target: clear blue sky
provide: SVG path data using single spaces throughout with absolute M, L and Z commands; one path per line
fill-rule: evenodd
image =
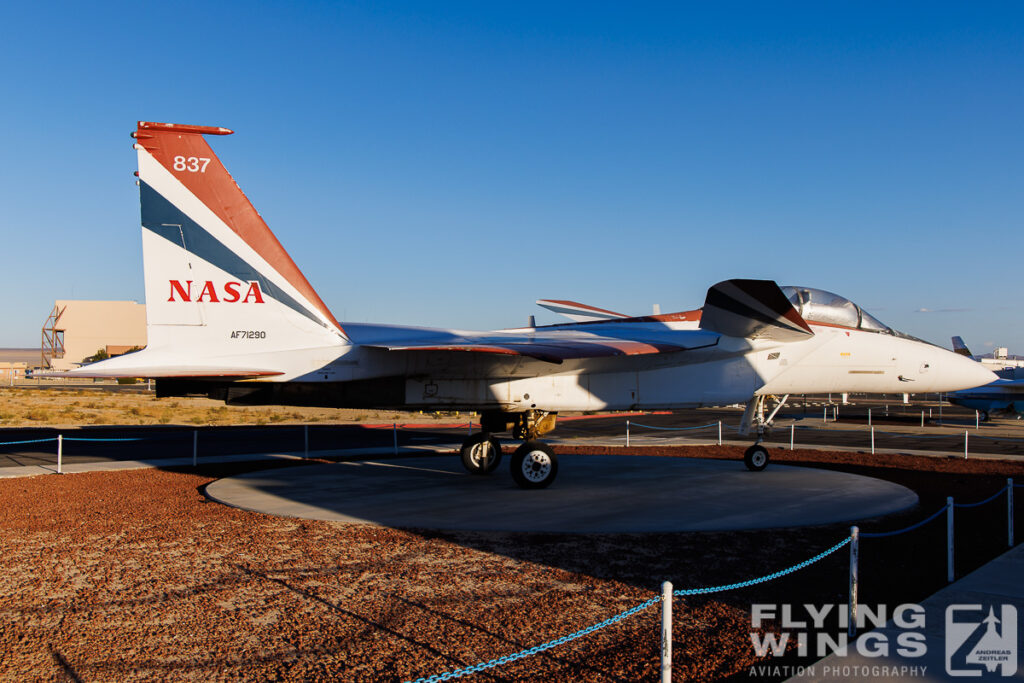
M 0 346 L 34 346 L 55 298 L 143 300 L 133 131 L 136 119 L 226 126 L 237 134 L 211 143 L 335 315 L 344 320 L 487 328 L 557 320 L 532 304 L 536 298 L 570 298 L 626 312 L 647 313 L 655 302 L 665 311 L 699 307 L 709 284 L 731 277 L 767 278 L 841 292 L 898 329 L 948 346 L 950 334 L 961 334 L 978 353 L 1000 344 L 1024 354 L 1020 261 L 1024 196 L 1024 7 L 1019 3 L 643 3 L 102 2 L 96 3 L 7 3 L 0 12 L 0 125 L 4 140 L 0 168 Z

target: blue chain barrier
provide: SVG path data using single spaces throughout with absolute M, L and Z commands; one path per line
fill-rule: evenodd
M 618 622 L 650 607 L 661 601 L 660 595 L 599 623 L 573 633 L 514 654 L 497 658 L 458 670 L 420 678 L 409 683 L 436 683 L 461 677 L 518 660 L 553 648 L 584 636 Z M 843 541 L 811 558 L 786 569 L 754 579 L 727 585 L 696 589 L 684 589 L 673 591 L 673 596 L 682 596 L 720 592 L 766 582 L 802 569 L 818 561 L 851 542 L 848 536 Z
M 145 440 L 147 437 L 121 438 L 96 438 L 74 437 L 63 437 L 62 441 L 95 442 L 128 442 Z M 17 445 L 52 442 L 58 441 L 58 437 L 50 437 L 46 438 L 6 442 L 0 442 L 0 446 Z
M 860 531 L 860 538 L 878 538 L 899 535 L 919 528 L 932 521 L 947 511 L 947 506 L 944 506 L 936 512 L 923 520 L 908 527 L 898 530 L 886 532 L 868 532 Z
M 726 591 L 758 584 L 773 580 L 804 568 L 835 552 L 849 543 L 851 539 L 847 537 L 841 542 L 811 558 L 791 567 L 760 577 L 737 583 L 714 587 L 694 589 L 682 589 L 673 591 L 674 595 L 681 596 L 707 594 Z
M 416 679 L 413 683 L 435 683 L 461 677 L 518 660 L 539 653 L 589 634 L 624 619 L 650 607 L 662 600 L 660 595 L 599 623 L 565 636 L 514 654 L 494 659 L 472 666 L 458 670 Z
M 95 438 L 73 437 L 64 437 L 63 441 L 94 442 L 128 442 L 144 440 L 144 437 L 128 438 Z
M 1006 488 L 1004 487 L 988 498 L 979 502 L 971 503 L 954 503 L 954 507 L 959 508 L 972 508 L 981 506 L 995 500 L 1006 492 Z
M 972 434 L 970 438 L 980 438 L 998 441 L 1016 442 L 1019 443 L 1024 442 L 1024 439 L 1004 437 L 984 435 L 978 434 Z
M 665 431 L 683 431 L 700 429 L 704 429 L 717 426 L 717 422 L 701 426 L 687 427 L 662 427 L 645 425 L 633 422 L 629 422 L 631 427 L 639 427 L 649 429 Z
M 896 438 L 936 439 L 951 438 L 959 439 L 960 435 L 959 434 L 939 435 L 923 435 L 876 431 L 875 434 L 889 436 Z
M 8 442 L 4 442 L 0 443 L 0 446 L 15 445 L 28 444 L 33 443 L 54 442 L 58 441 L 56 437 L 50 437 L 50 438 L 16 441 Z

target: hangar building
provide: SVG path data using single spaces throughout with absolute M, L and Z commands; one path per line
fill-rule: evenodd
M 146 346 L 146 306 L 133 301 L 105 301 L 57 300 L 42 329 L 41 357 L 41 367 L 45 369 L 66 370 L 79 366 L 84 360 L 102 351 L 111 356 L 120 355 L 134 348 L 140 348 Z

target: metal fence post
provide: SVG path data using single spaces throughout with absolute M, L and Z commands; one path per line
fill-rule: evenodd
M 922 408 L 921 415 L 921 425 L 920 425 L 923 429 L 925 422 L 924 411 Z
M 965 429 L 964 451 L 964 458 L 967 459 L 968 457 L 968 445 L 969 431 Z
M 953 497 L 947 497 L 947 581 L 951 584 L 954 580 L 954 501 Z
M 980 415 L 979 411 L 975 410 L 976 418 L 976 430 L 980 428 Z
M 193 435 L 193 456 L 192 463 L 193 467 L 197 466 L 197 457 L 198 435 L 198 430 L 194 430 Z
M 872 423 L 871 408 L 868 408 L 867 414 L 868 418 L 868 426 L 871 426 Z
M 62 448 L 63 438 L 61 434 L 58 434 L 57 441 L 57 473 L 62 475 Z
M 1008 537 L 1008 547 L 1012 548 L 1014 545 L 1014 501 L 1013 497 L 1014 489 L 1014 485 L 1013 478 L 1007 478 L 1007 503 Z
M 823 424 L 828 422 L 827 421 L 827 406 L 823 406 Z
M 852 640 L 856 634 L 856 627 L 858 600 L 858 575 L 859 553 L 859 528 L 853 525 L 850 530 L 851 536 L 850 552 L 849 581 L 848 626 L 848 636 Z
M 795 434 L 795 424 L 791 424 L 791 429 L 790 450 L 794 450 Z
M 661 673 L 660 682 L 665 683 L 671 683 L 672 677 L 672 608 L 673 590 L 671 582 L 665 581 L 662 585 L 662 604 L 661 643 Z
M 873 456 L 875 453 L 875 429 L 872 425 L 871 430 L 871 452 Z
M 627 418 L 626 423 L 626 439 L 625 443 L 626 447 L 630 447 L 630 422 Z
M 720 419 L 718 422 L 718 445 L 721 446 L 722 444 L 722 422 Z

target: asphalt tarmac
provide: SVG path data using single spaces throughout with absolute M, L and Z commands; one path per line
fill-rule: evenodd
M 751 472 L 740 462 L 649 456 L 610 456 L 560 455 L 561 475 L 548 490 L 521 490 L 513 483 L 504 464 L 490 476 L 474 476 L 464 472 L 460 459 L 449 454 L 410 458 L 332 463 L 260 471 L 221 479 L 205 487 L 207 495 L 218 502 L 271 515 L 403 527 L 449 530 L 575 533 L 628 533 L 750 529 L 809 526 L 887 515 L 917 505 L 918 496 L 903 486 L 874 478 L 821 469 L 775 465 L 761 472 Z

